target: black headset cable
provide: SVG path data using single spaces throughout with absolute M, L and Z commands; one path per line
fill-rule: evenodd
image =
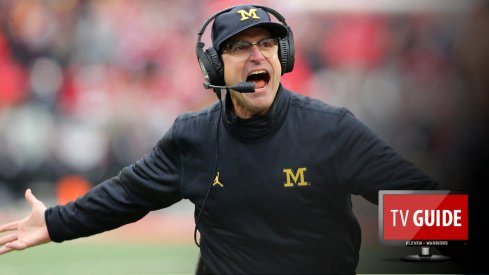
M 200 244 L 197 240 L 197 235 L 198 227 L 200 220 L 202 214 L 203 214 L 205 206 L 211 192 L 214 177 L 217 175 L 219 163 L 219 133 L 220 125 L 222 118 L 223 108 L 223 104 L 220 89 L 214 89 L 215 93 L 216 94 L 220 104 L 220 108 L 219 117 L 217 121 L 216 130 L 216 146 L 215 163 L 214 172 L 211 181 L 207 190 L 205 198 L 196 220 L 194 230 L 194 241 L 196 245 L 200 248 Z

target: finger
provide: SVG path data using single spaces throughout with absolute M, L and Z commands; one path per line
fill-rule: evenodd
M 23 250 L 27 248 L 29 246 L 25 243 L 23 242 L 17 240 L 17 241 L 12 242 L 5 244 L 5 246 L 4 247 L 15 250 Z
M 14 222 L 13 222 L 0 226 L 0 233 L 3 232 L 14 230 L 18 228 L 18 223 L 20 222 L 16 221 Z
M 30 205 L 32 206 L 36 203 L 40 202 L 32 193 L 31 189 L 27 189 L 25 193 L 25 198 Z
M 14 249 L 7 247 L 3 246 L 5 247 L 0 247 L 0 255 L 10 252 Z
M 17 240 L 17 234 L 12 234 L 10 235 L 4 236 L 0 238 L 0 245 L 3 245 Z

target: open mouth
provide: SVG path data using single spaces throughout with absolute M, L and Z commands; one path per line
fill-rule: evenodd
M 270 76 L 268 72 L 264 70 L 260 70 L 258 71 L 254 71 L 249 73 L 246 79 L 247 82 L 254 82 L 255 84 L 255 88 L 260 89 L 258 88 L 262 88 L 266 86 L 270 80 Z

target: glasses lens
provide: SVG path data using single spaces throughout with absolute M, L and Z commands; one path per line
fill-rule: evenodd
M 228 44 L 225 48 L 225 52 L 229 53 L 229 54 L 241 56 L 239 55 L 245 55 L 249 52 L 250 52 L 252 45 L 248 42 L 238 41 Z
M 278 43 L 277 39 L 273 38 L 266 38 L 257 43 L 260 50 L 262 53 L 263 54 L 268 57 L 277 52 L 277 47 Z

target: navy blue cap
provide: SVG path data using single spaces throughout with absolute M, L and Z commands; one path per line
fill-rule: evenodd
M 265 27 L 272 35 L 274 37 L 284 38 L 287 34 L 287 29 L 281 23 L 272 22 L 267 11 L 261 8 L 250 5 L 239 5 L 226 12 L 219 14 L 215 19 L 212 28 L 211 35 L 213 46 L 219 52 L 225 41 L 235 35 L 247 29 L 254 27 Z

